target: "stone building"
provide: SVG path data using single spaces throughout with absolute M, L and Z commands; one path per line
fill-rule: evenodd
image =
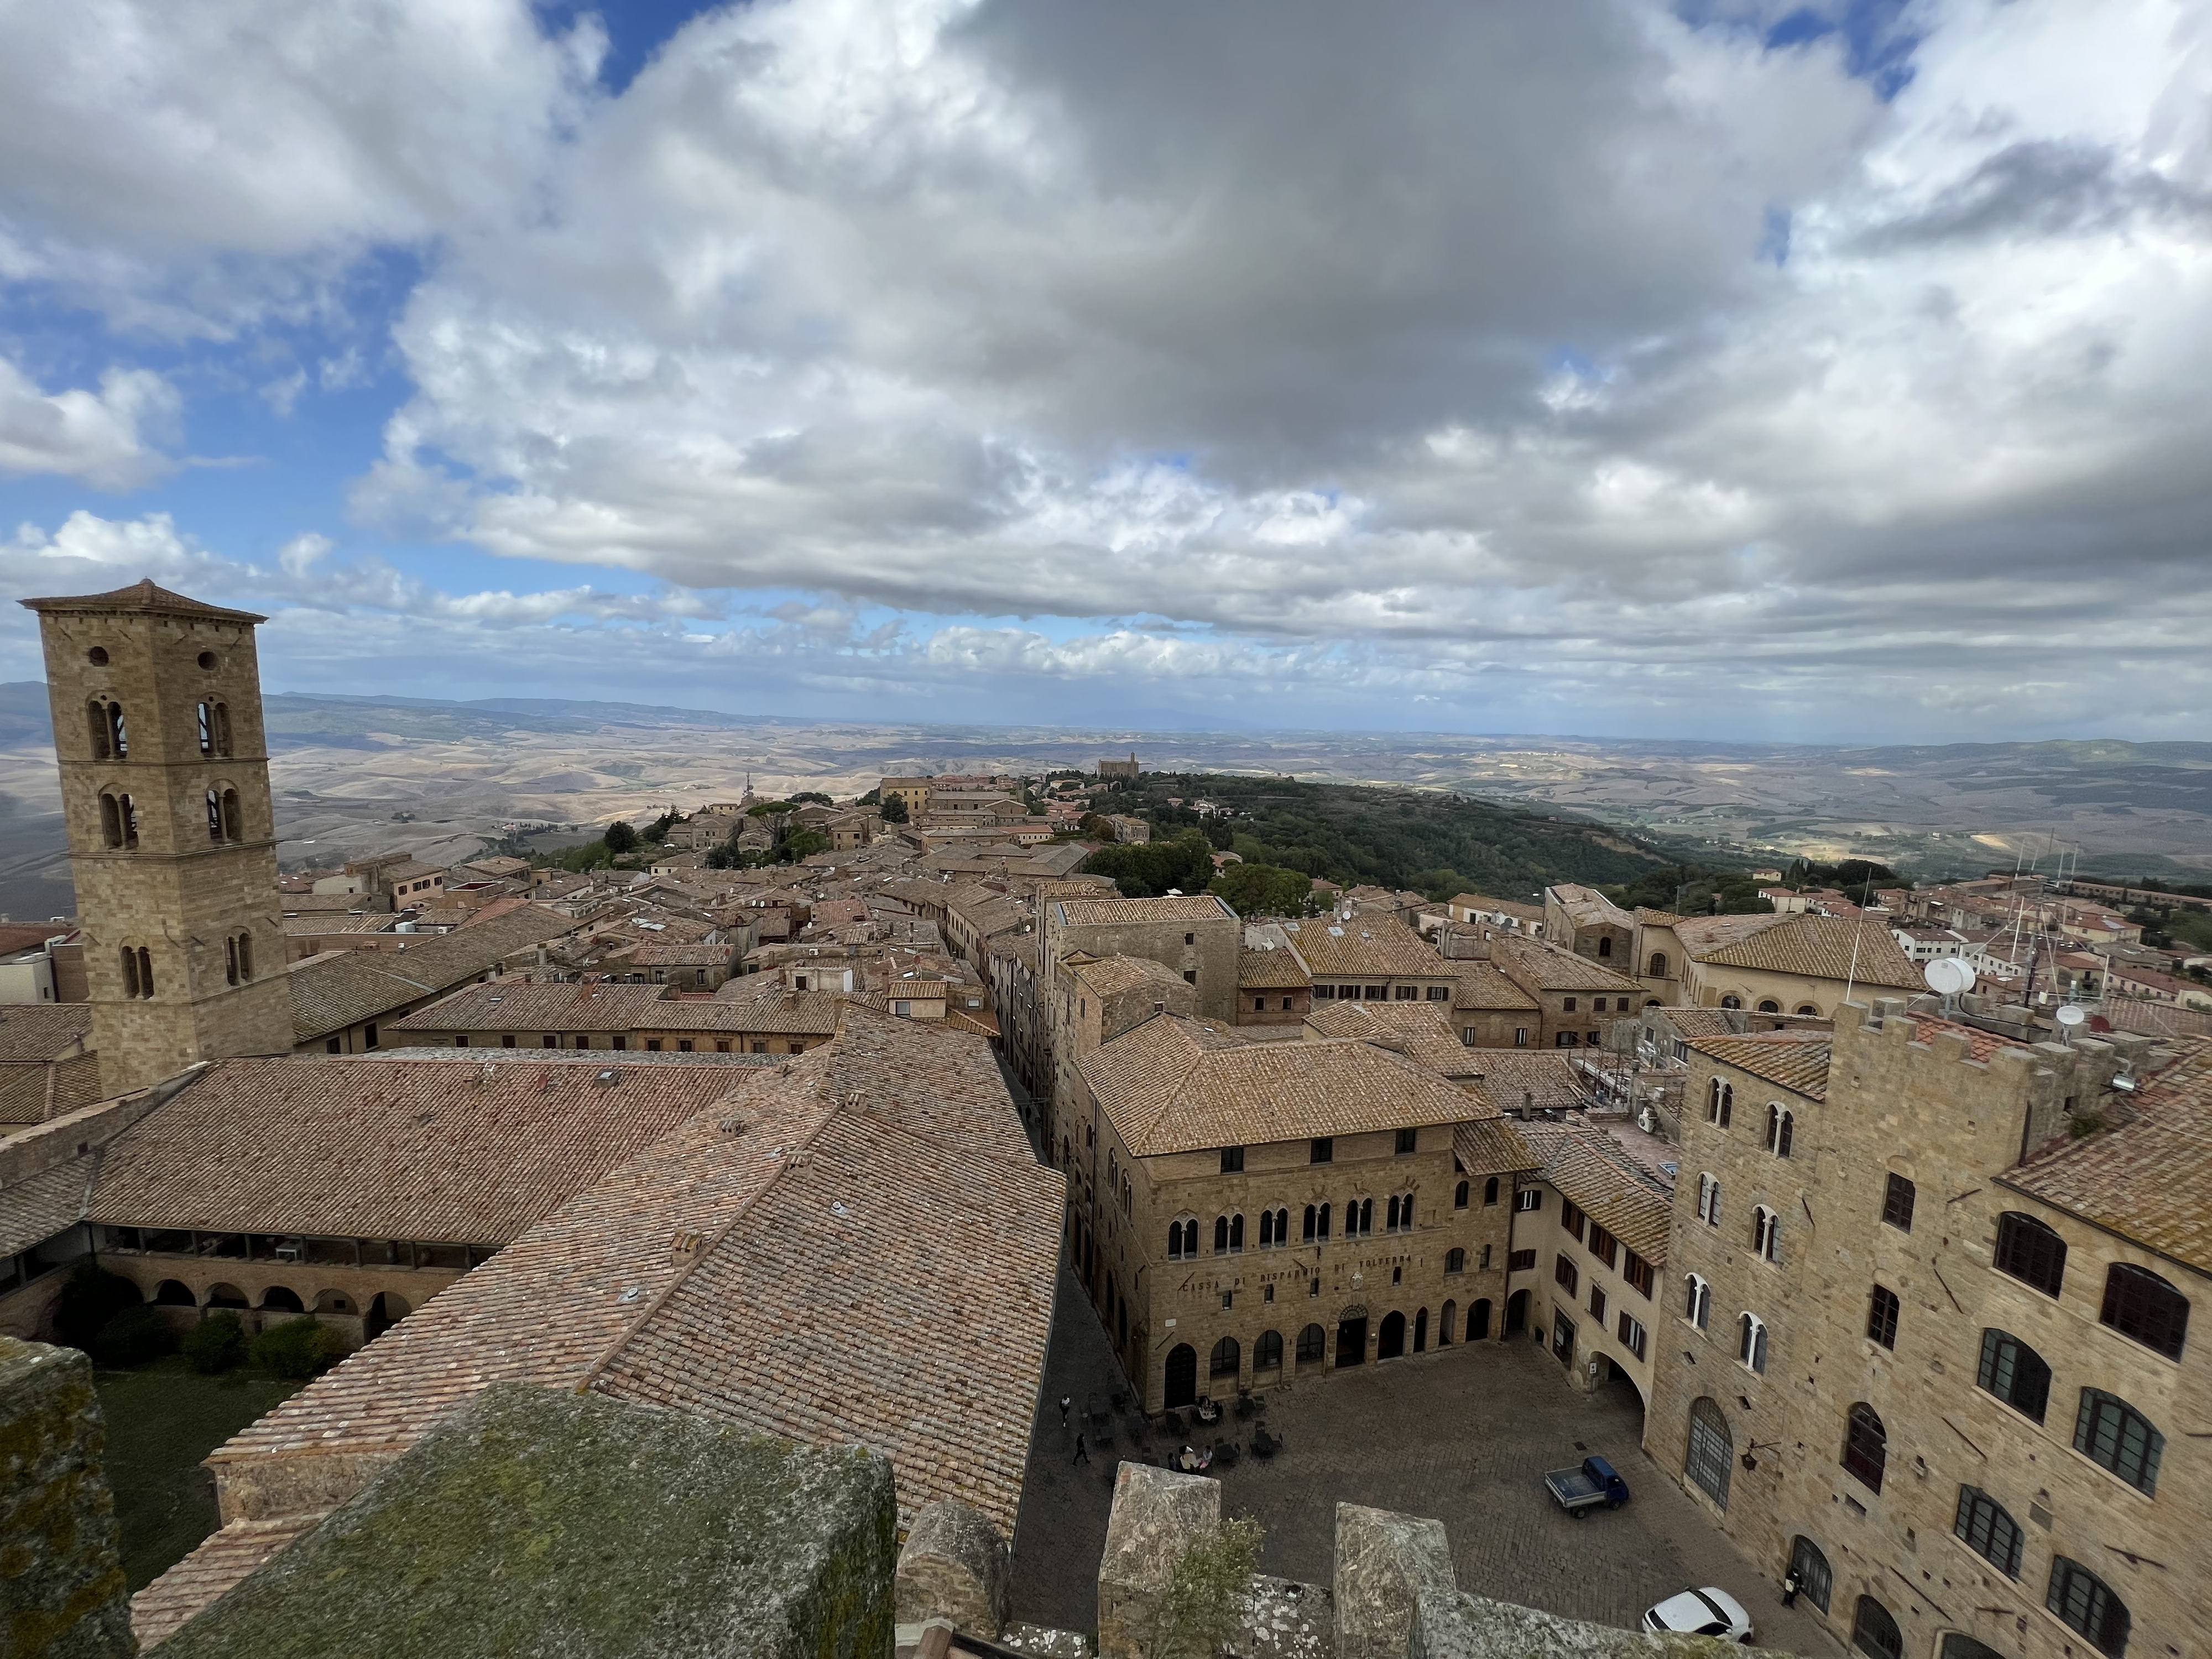
M 1311 975 L 1316 1003 L 1340 1000 L 1427 1002 L 1449 1007 L 1457 981 L 1457 964 L 1448 963 L 1409 927 L 1379 915 L 1358 914 L 1345 917 L 1332 915 L 1281 924 Z
M 1887 927 L 1876 919 L 1856 920 L 1802 913 L 1667 919 L 1639 922 L 1638 955 L 1653 998 L 1666 1002 L 1760 1012 L 1832 1016 L 1846 998 L 1863 1000 L 1888 994 L 1925 990 L 1924 982 Z
M 1945 1020 L 1926 999 L 1838 1008 L 1833 1034 L 1788 1031 L 1692 1038 L 1678 1190 L 1646 1449 L 1773 1577 L 1795 1568 L 1807 1601 L 1862 1652 L 1906 1659 L 2068 1659 L 2087 1653 L 2194 1654 L 2211 1610 L 2202 1495 L 2212 1480 L 2212 1366 L 2187 1338 L 2191 1304 L 2211 1286 L 2212 1053 L 2199 1041 L 2163 1071 L 2145 1070 L 2145 1042 L 2027 1044 Z
M 1225 1025 L 1161 1013 L 1075 1059 L 1067 1117 L 1075 1266 L 1148 1413 L 1413 1352 L 1493 1331 L 1504 1291 L 1512 1168 L 1532 1163 L 1512 1128 L 1476 1091 L 1453 1085 L 1391 1048 L 1357 1039 L 1249 1043 Z
M 1542 1004 L 1486 960 L 1452 962 L 1456 982 L 1452 994 L 1450 1018 L 1462 1042 L 1470 1047 L 1528 1048 L 1542 1045 Z
M 1561 883 L 1543 890 L 1544 939 L 1579 956 L 1601 962 L 1624 974 L 1633 974 L 1636 919 L 1595 890 L 1577 884 Z
M 188 599 L 145 581 L 105 594 L 23 600 L 39 616 L 73 877 L 84 927 L 93 1043 L 108 1093 L 143 1087 L 208 1057 L 289 1052 L 293 1021 L 276 885 L 275 843 L 253 629 L 264 618 Z
M 1613 1022 L 1628 1018 L 1645 1000 L 1638 981 L 1599 962 L 1550 942 L 1502 938 L 1490 943 L 1490 965 L 1537 1004 L 1536 1046 L 1553 1048 L 1601 1048 Z

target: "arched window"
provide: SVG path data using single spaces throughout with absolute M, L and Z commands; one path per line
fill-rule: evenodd
M 227 936 L 225 941 L 227 983 L 235 987 L 240 981 L 239 945 L 238 936 Z
M 1716 1226 L 1719 1224 L 1721 1212 L 1721 1182 L 1710 1174 L 1701 1173 L 1698 1178 L 1698 1215 L 1709 1225 Z
M 1263 1210 L 1261 1213 L 1260 1221 L 1259 1244 L 1262 1249 L 1273 1248 L 1275 1243 L 1273 1223 L 1274 1219 L 1273 1211 Z
M 2045 1223 L 2022 1212 L 2007 1211 L 2000 1218 L 1993 1261 L 1997 1269 L 2054 1297 L 2060 1294 L 2068 1248 L 2061 1237 Z
M 1346 1237 L 1371 1235 L 1373 1202 L 1370 1199 L 1356 1200 L 1347 1202 L 1346 1216 Z
M 1770 1152 L 1774 1151 L 1778 1141 L 1781 1109 L 1778 1103 L 1771 1103 L 1766 1109 L 1766 1124 L 1764 1142 L 1765 1149 Z
M 1738 1010 L 1741 1008 L 1741 1001 L 1740 997 L 1732 994 L 1722 996 L 1719 1006 L 1728 1010 Z
M 1315 1242 L 1317 1237 L 1316 1227 L 1317 1213 L 1316 1206 L 1308 1204 L 1304 1209 L 1302 1241 L 1307 1243 Z
M 1871 1597 L 1862 1595 L 1856 1604 L 1852 1638 L 1853 1647 L 1873 1659 L 1902 1659 L 1904 1638 L 1893 1616 L 1881 1603 Z
M 224 841 L 235 842 L 242 839 L 240 795 L 234 788 L 225 787 L 222 793 L 222 820 Z
M 1299 1364 L 1317 1364 L 1324 1360 L 1326 1351 L 1326 1334 L 1322 1326 L 1313 1322 L 1302 1330 L 1297 1342 L 1295 1356 Z
M 1455 1191 L 1455 1209 L 1462 1210 L 1469 1207 L 1470 1190 L 1470 1183 L 1463 1180 L 1457 1182 Z
M 218 702 L 213 705 L 212 714 L 213 719 L 214 755 L 218 757 L 229 757 L 232 753 L 231 723 L 227 704 Z
M 1244 1228 L 1244 1217 L 1240 1212 L 1229 1218 L 1229 1249 L 1232 1253 L 1240 1252 L 1245 1248 Z
M 1597 946 L 1597 956 L 1602 958 L 1610 957 L 1613 954 L 1613 939 L 1609 937 L 1600 937 Z
M 1994 1498 L 1978 1487 L 1961 1485 L 1954 1528 L 1957 1536 L 2009 1577 L 2016 1579 L 2020 1577 L 2024 1538 L 2014 1519 Z
M 1775 1152 L 1778 1157 L 1787 1158 L 1791 1156 L 1794 1139 L 1794 1115 L 1786 1110 L 1782 1113 Z
M 1793 1540 L 1790 1570 L 1798 1581 L 1799 1593 L 1826 1613 L 1829 1611 L 1832 1584 L 1832 1572 L 1826 1555 L 1812 1540 L 1800 1534 Z
M 2082 1390 L 2074 1442 L 2075 1449 L 2146 1493 L 2154 1494 L 2163 1450 L 2163 1437 L 2141 1413 L 2116 1396 L 2092 1389 Z
M 1466 1263 L 1466 1252 L 1464 1249 L 1455 1247 L 1446 1253 L 1445 1273 L 1452 1276 L 1464 1273 Z
M 134 947 L 125 945 L 120 950 L 121 972 L 125 997 L 135 998 L 140 996 L 137 951 Z
M 216 789 L 211 787 L 205 791 L 204 801 L 208 834 L 211 843 L 219 843 L 224 839 L 220 794 Z
M 2130 1633 L 2131 1618 L 2124 1603 L 2091 1570 L 2068 1557 L 2055 1557 L 2046 1601 L 2047 1608 L 2102 1651 L 2116 1659 L 2124 1651 Z
M 1751 1312 L 1746 1312 L 1740 1316 L 1739 1362 L 1754 1372 L 1763 1374 L 1767 1358 L 1767 1331 L 1763 1321 Z
M 105 704 L 96 700 L 88 705 L 88 738 L 92 757 L 98 762 L 113 758 L 110 744 L 108 722 Z
M 1710 1079 L 1706 1110 L 1709 1123 L 1717 1124 L 1720 1121 L 1720 1102 L 1722 1084 L 1717 1076 Z
M 1218 1216 L 1215 1223 L 1213 1249 L 1215 1254 L 1226 1254 L 1230 1247 L 1230 1235 L 1229 1218 L 1224 1215 Z
M 1215 1378 L 1236 1376 L 1240 1371 L 1241 1346 L 1234 1337 L 1223 1337 L 1213 1346 L 1209 1360 L 1209 1376 Z
M 1718 1124 L 1723 1128 L 1729 1127 L 1732 1121 L 1733 1091 L 1733 1084 L 1723 1084 L 1720 1095 Z
M 1778 1014 L 1781 1011 L 1778 1001 L 1772 999 L 1765 999 L 1759 1001 L 1757 1006 L 1757 1012 L 1768 1014 Z
M 1269 1330 L 1261 1334 L 1255 1342 L 1254 1363 L 1255 1371 L 1279 1370 L 1282 1366 L 1284 1346 L 1282 1336 L 1279 1332 Z
M 103 791 L 99 797 L 100 810 L 102 839 L 105 846 L 112 849 L 119 849 L 125 847 L 125 830 L 123 811 L 115 794 Z
M 1707 1396 L 1694 1400 L 1689 1413 L 1685 1470 L 1688 1477 L 1723 1510 L 1727 1507 L 1733 1464 L 1733 1437 L 1718 1404 Z
M 1994 1328 L 1984 1330 L 1977 1381 L 1978 1386 L 2039 1424 L 2045 1419 L 2051 1378 L 2050 1368 L 2037 1352 L 2011 1334 Z
M 1844 1468 L 1875 1492 L 1881 1492 L 1887 1459 L 1887 1435 L 1883 1422 L 1871 1406 L 1861 1401 L 1850 1407 L 1847 1419 L 1847 1431 L 1841 1460 Z
M 2189 1302 L 2176 1287 L 2159 1275 L 2131 1264 L 2118 1263 L 2109 1268 L 2100 1314 L 2100 1322 L 2171 1359 L 2179 1359 L 2183 1352 L 2190 1309 Z
M 123 707 L 118 702 L 106 704 L 106 721 L 108 751 L 116 761 L 126 761 L 129 755 L 129 741 Z
M 1819 1010 L 1815 1005 L 1808 1003 L 1801 1005 L 1793 1012 L 1800 1016 L 1819 1017 Z
M 1648 977 L 1667 977 L 1668 963 L 1667 955 L 1663 952 L 1653 952 L 1650 957 Z
M 1754 1212 L 1753 1246 L 1756 1254 L 1763 1259 L 1771 1261 L 1778 1261 L 1778 1214 L 1763 1206 L 1759 1206 Z
M 1499 1191 L 1499 1181 L 1498 1176 L 1492 1176 L 1485 1180 L 1483 1204 L 1486 1206 L 1494 1206 L 1498 1201 Z
M 1388 1200 L 1386 1231 L 1392 1232 L 1400 1231 L 1401 1199 L 1395 1195 L 1391 1195 Z
M 1699 1275 L 1693 1273 L 1687 1275 L 1687 1291 L 1685 1317 L 1699 1329 L 1708 1328 L 1711 1286 Z
M 1195 1256 L 1198 1253 L 1198 1224 L 1195 1218 L 1183 1221 L 1171 1222 L 1170 1226 L 1168 1254 L 1170 1259 L 1181 1259 L 1186 1256 Z
M 1452 1345 L 1456 1340 L 1456 1328 L 1457 1310 L 1455 1301 L 1447 1300 L 1440 1310 L 1438 1322 L 1438 1344 L 1440 1347 Z

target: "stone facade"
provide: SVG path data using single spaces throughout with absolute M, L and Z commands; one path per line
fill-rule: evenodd
M 104 1419 L 94 1387 L 90 1361 L 80 1352 L 0 1338 L 0 1631 L 11 1659 L 124 1659 L 137 1650 L 129 1626 L 125 1577 L 119 1564 L 112 1498 L 102 1464 L 106 1439 Z
M 2199 1345 L 2172 1358 L 2100 1322 L 2111 1267 L 2142 1268 L 2203 1300 L 2203 1273 L 2010 1187 L 2023 1158 L 2111 1107 L 2110 1079 L 2135 1054 L 2100 1043 L 2023 1045 L 1905 1012 L 1897 1000 L 1838 1009 L 1831 1064 L 1817 1072 L 1773 1063 L 1809 1040 L 1796 1033 L 1692 1042 L 1678 1192 L 1646 1448 L 1775 1578 L 1796 1564 L 1805 1593 L 1839 1639 L 1894 1640 L 1906 1659 L 2068 1658 L 2097 1650 L 2049 1604 L 2116 1597 L 2133 1625 L 2127 1651 L 2148 1655 L 2197 1652 L 2211 1607 L 2202 1507 L 2212 1458 L 2198 1426 L 2212 1421 L 2212 1373 Z M 2151 1492 L 2075 1449 L 2086 1412 L 2105 1395 L 2138 1413 L 2165 1442 Z M 2039 1287 L 2028 1251 L 2046 1237 L 2063 1245 L 2062 1270 Z M 1769 1109 L 1790 1115 L 1789 1140 L 1778 1146 Z
M 25 601 L 40 616 L 64 811 L 84 939 L 94 1043 L 109 1094 L 146 1086 L 204 1058 L 289 1052 L 294 1042 L 276 878 L 275 842 L 254 637 L 258 616 L 199 605 L 144 583 L 106 595 Z

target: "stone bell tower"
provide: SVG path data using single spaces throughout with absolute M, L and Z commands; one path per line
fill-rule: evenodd
M 273 822 L 253 628 L 264 617 L 215 607 L 162 590 L 149 580 L 107 593 L 21 601 L 39 615 L 93 1015 L 92 1035 L 107 1094 L 148 1086 L 202 1059 L 292 1052 L 292 1018 L 276 884 Z

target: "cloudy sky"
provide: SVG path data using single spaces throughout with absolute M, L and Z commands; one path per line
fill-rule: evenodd
M 921 720 L 1828 739 L 2212 735 L 2212 13 L 2209 0 L 1544 0 L 1540 4 L 1149 0 L 765 0 L 750 5 L 247 0 L 0 0 L 0 582 L 9 597 L 156 580 L 270 612 L 263 658 L 275 689 L 609 697 L 747 712 Z M 0 618 L 0 679 L 37 676 L 35 635 Z

